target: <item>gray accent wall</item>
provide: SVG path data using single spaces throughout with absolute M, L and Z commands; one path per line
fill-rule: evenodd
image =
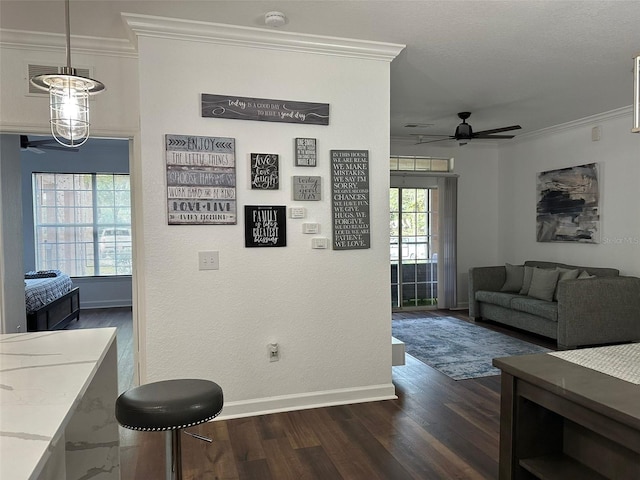
M 24 271 L 35 270 L 35 248 L 33 206 L 32 173 L 37 172 L 70 173 L 129 173 L 129 140 L 114 139 L 90 138 L 85 144 L 80 147 L 78 152 L 42 149 L 44 153 L 38 153 L 28 150 L 21 150 L 22 181 L 23 231 L 24 259 Z M 80 287 L 80 300 L 81 308 L 102 308 L 132 305 L 132 291 L 131 276 L 119 276 L 117 277 L 85 277 L 73 279 L 75 285 Z M 30 135 L 29 140 L 35 140 L 50 138 Z

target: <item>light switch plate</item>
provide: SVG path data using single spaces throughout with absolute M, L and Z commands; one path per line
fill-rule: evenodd
M 303 223 L 302 226 L 302 230 L 304 234 L 318 234 L 320 230 L 320 226 L 319 223 Z
M 306 213 L 304 207 L 292 207 L 290 210 L 290 217 L 293 218 L 299 219 L 300 218 L 305 218 Z
M 199 254 L 199 270 L 219 270 L 219 251 L 200 251 Z
M 312 238 L 312 248 L 315 249 L 327 249 L 328 247 L 328 238 L 324 237 L 315 237 L 317 238 Z

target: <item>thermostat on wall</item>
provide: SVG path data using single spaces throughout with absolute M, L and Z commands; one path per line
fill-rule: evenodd
M 290 217 L 293 218 L 304 218 L 306 213 L 304 207 L 292 207 L 290 210 Z

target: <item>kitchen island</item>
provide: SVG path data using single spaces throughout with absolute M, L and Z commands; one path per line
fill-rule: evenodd
M 0 335 L 0 478 L 15 480 L 37 479 L 42 480 L 53 480 L 90 478 L 94 480 L 120 480 L 118 425 L 115 416 L 115 401 L 118 395 L 116 328 L 100 328 L 9 334 Z

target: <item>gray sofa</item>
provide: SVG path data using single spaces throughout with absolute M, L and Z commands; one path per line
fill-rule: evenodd
M 503 266 L 477 267 L 469 269 L 469 316 L 476 320 L 490 320 L 554 339 L 561 350 L 581 346 L 610 344 L 621 342 L 640 341 L 640 278 L 619 276 L 619 270 L 608 268 L 581 267 L 552 262 L 526 261 L 525 266 L 546 269 L 561 269 L 585 271 L 594 278 L 566 279 L 558 281 L 553 301 L 548 301 L 514 292 L 501 291 L 507 278 L 507 268 Z

